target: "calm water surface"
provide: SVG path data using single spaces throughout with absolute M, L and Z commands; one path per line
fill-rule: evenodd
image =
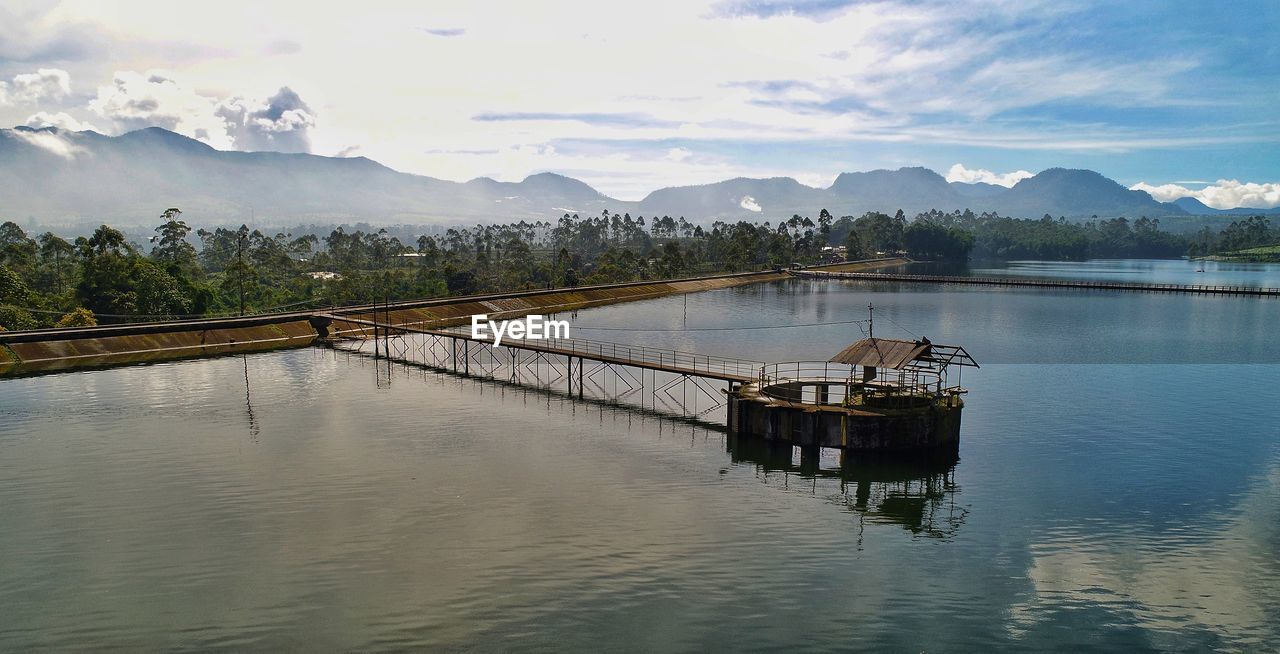
M 993 277 L 1035 277 L 1055 279 L 1089 280 L 1220 286 L 1240 286 L 1280 288 L 1280 267 L 1275 264 L 1180 260 L 1096 259 L 1082 262 L 1028 261 L 974 262 L 964 265 L 920 262 L 897 270 L 916 273 L 958 274 Z
M 860 319 L 874 302 L 877 336 L 923 336 L 965 345 L 984 367 L 964 373 L 969 395 L 958 464 L 943 467 L 854 465 L 841 474 L 832 455 L 814 472 L 730 442 L 719 427 L 541 391 L 402 367 L 381 382 L 368 358 L 315 349 L 0 381 L 0 649 L 394 650 L 407 648 L 688 650 L 1141 650 L 1275 649 L 1280 643 L 1280 355 L 1269 341 L 1280 318 L 1280 301 L 1269 299 L 925 287 L 839 282 L 789 282 L 687 296 L 636 303 L 579 312 L 576 336 L 778 361 L 825 358 L 861 334 L 856 324 L 727 332 L 693 330 L 730 325 L 765 327 Z

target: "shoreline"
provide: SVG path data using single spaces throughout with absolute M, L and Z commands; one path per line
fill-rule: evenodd
M 786 271 L 772 270 L 759 272 L 729 273 L 699 277 L 396 302 L 383 305 L 366 305 L 255 316 L 112 325 L 66 329 L 52 329 L 0 332 L 0 378 L 180 359 L 209 357 L 307 346 L 326 336 L 364 334 L 366 327 L 328 332 L 328 315 L 370 320 L 375 314 L 393 323 L 450 327 L 466 323 L 472 314 L 484 313 L 493 318 L 512 318 L 533 313 L 552 314 L 597 306 L 788 279 Z M 906 258 L 883 258 L 812 266 L 808 269 L 845 271 L 909 264 Z

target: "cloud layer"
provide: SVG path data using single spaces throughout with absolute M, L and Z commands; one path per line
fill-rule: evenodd
M 1195 198 L 1211 208 L 1220 209 L 1245 208 L 1271 208 L 1280 207 L 1280 182 L 1272 183 L 1243 183 L 1237 180 L 1222 179 L 1197 191 L 1178 184 L 1166 184 L 1154 186 L 1141 181 L 1130 188 L 1145 191 L 1159 201 L 1168 202 L 1185 197 Z
M 55 127 L 61 130 L 74 131 L 98 131 L 94 125 L 80 120 L 64 112 L 51 113 L 47 112 L 39 112 L 28 117 L 24 122 L 25 126 L 34 128 Z
M 267 100 L 255 100 L 239 96 L 222 99 L 208 96 L 180 83 L 168 74 L 156 71 L 145 73 L 124 71 L 115 73 L 112 85 L 99 87 L 97 94 L 87 107 L 122 131 L 158 126 L 200 140 L 220 149 L 265 150 L 288 152 L 310 152 L 309 131 L 316 125 L 312 109 L 291 89 L 285 86 Z
M 48 100 L 58 101 L 64 98 L 71 93 L 69 73 L 65 70 L 50 68 L 42 68 L 34 73 L 18 74 L 9 82 L 0 81 L 0 105 L 10 105 L 33 104 Z
M 945 176 L 948 182 L 977 183 L 985 183 L 1008 187 L 1013 187 L 1018 181 L 1035 176 L 1030 171 L 1020 170 L 1008 173 L 1000 174 L 984 169 L 969 169 L 958 162 L 949 168 Z
M 46 131 L 32 131 L 15 130 L 10 133 L 12 137 L 26 142 L 51 154 L 64 159 L 73 159 L 82 152 L 80 148 L 66 139 L 63 135 Z
M 315 117 L 310 107 L 291 88 L 283 87 L 273 96 L 262 102 L 257 102 L 238 97 L 222 101 L 215 110 L 215 114 L 224 120 L 229 134 L 236 148 L 244 150 L 263 150 L 285 152 L 310 152 L 309 132 L 315 125 Z
M 1280 171 L 1264 151 L 1280 145 L 1280 122 L 1275 117 L 1280 77 L 1265 35 L 1280 31 L 1268 0 L 1245 0 L 1210 19 L 1190 0 L 1112 6 L 1093 0 L 1068 4 L 1049 0 L 665 0 L 605 5 L 572 0 L 508 4 L 496 19 L 492 8 L 474 4 L 372 3 L 354 15 L 346 7 L 301 2 L 188 4 L 178 13 L 153 2 L 107 3 L 67 0 L 15 10 L 0 8 L 0 70 L 6 71 L 0 124 L 18 124 L 38 113 L 91 123 L 111 132 L 149 125 L 168 127 L 218 147 L 335 153 L 358 145 L 359 153 L 401 170 L 460 180 L 484 175 L 513 181 L 546 170 L 579 176 L 608 194 L 633 200 L 656 187 L 744 177 L 792 176 L 809 185 L 828 185 L 834 172 L 919 165 L 942 171 L 957 161 L 982 162 L 982 168 L 956 168 L 953 179 L 1010 185 L 1025 171 L 1058 166 L 1095 169 L 1128 184 L 1144 179 L 1278 179 Z M 69 76 L 92 90 L 87 96 L 69 92 Z M 42 73 L 66 70 L 68 85 Z M 169 73 L 145 73 L 162 64 Z

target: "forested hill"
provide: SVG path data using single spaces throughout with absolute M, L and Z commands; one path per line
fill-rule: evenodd
M 481 177 L 464 183 L 399 172 L 369 159 L 266 152 L 219 151 L 197 140 L 155 127 L 110 137 L 97 133 L 21 128 L 0 131 L 0 219 L 75 226 L 142 224 L 157 206 L 181 206 L 192 219 L 207 224 L 241 224 L 259 218 L 278 224 L 295 221 L 442 224 L 553 219 L 565 214 L 598 215 L 603 209 L 635 215 L 684 217 L 697 223 L 785 215 L 815 216 L 824 208 L 836 215 L 860 215 L 868 211 L 917 213 L 935 209 L 947 212 L 966 209 L 1017 217 L 1156 217 L 1188 214 L 1180 205 L 1158 202 L 1145 192 L 1133 191 L 1091 170 L 1048 169 L 1011 187 L 950 183 L 932 170 L 920 167 L 840 174 L 829 188 L 810 188 L 790 178 L 738 178 L 712 184 L 658 189 L 636 203 L 606 197 L 582 181 L 551 173 L 536 174 L 514 184 Z

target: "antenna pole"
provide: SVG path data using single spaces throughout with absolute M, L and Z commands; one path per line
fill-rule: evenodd
M 874 308 L 870 302 L 868 305 L 869 320 L 868 318 L 868 338 L 874 338 L 873 326 L 874 322 Z

